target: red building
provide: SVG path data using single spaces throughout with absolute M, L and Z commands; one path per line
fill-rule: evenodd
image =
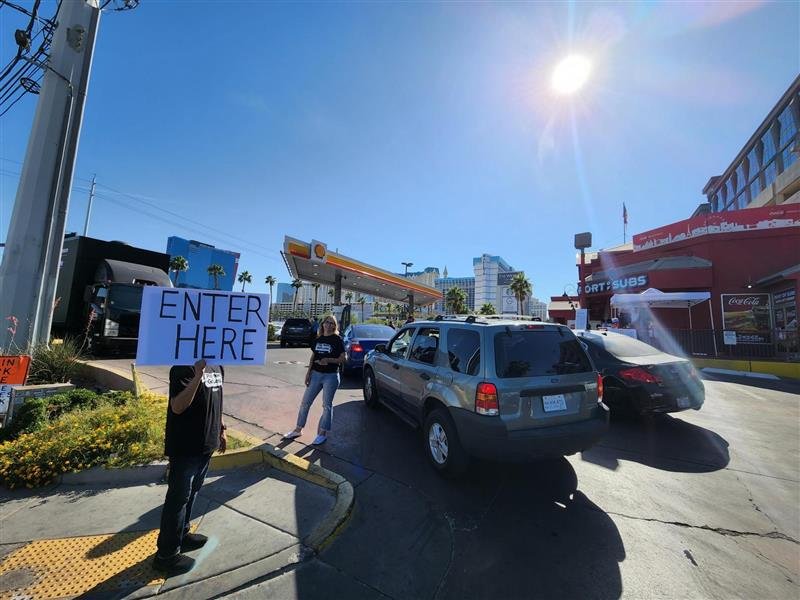
M 711 311 L 707 302 L 691 309 L 691 327 L 695 332 L 716 330 L 718 345 L 724 348 L 722 331 L 736 331 L 738 345 L 775 345 L 783 332 L 797 332 L 797 301 L 800 276 L 800 204 L 784 204 L 722 213 L 708 213 L 636 235 L 632 244 L 594 254 L 583 268 L 582 305 L 589 309 L 590 321 L 604 321 L 612 317 L 611 297 L 615 294 L 638 293 L 652 287 L 664 292 L 709 292 Z M 652 313 L 662 328 L 677 331 L 690 329 L 690 310 L 652 309 L 647 315 L 621 314 L 622 319 L 640 330 L 648 326 L 644 321 Z M 760 350 L 772 356 L 782 349 Z M 708 350 L 713 344 L 700 341 L 699 346 Z M 551 318 L 565 317 L 551 311 Z

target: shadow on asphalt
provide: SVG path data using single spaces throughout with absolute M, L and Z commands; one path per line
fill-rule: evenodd
M 701 473 L 717 471 L 726 467 L 730 460 L 728 442 L 720 435 L 710 430 L 683 420 L 679 416 L 659 415 L 654 417 L 639 418 L 626 416 L 612 418 L 608 434 L 594 447 L 582 453 L 582 460 L 614 470 L 618 468 L 620 459 L 637 462 L 656 469 L 675 472 Z
M 451 598 L 588 597 L 619 598 L 622 591 L 619 563 L 625 559 L 625 549 L 619 532 L 609 516 L 580 491 L 575 470 L 566 458 L 523 465 L 512 465 L 475 461 L 465 476 L 455 480 L 442 479 L 427 462 L 420 433 L 404 424 L 386 409 L 367 409 L 362 401 L 352 401 L 336 406 L 334 436 L 321 448 L 306 447 L 295 453 L 345 476 L 356 485 L 356 503 L 349 524 L 321 554 L 320 559 L 389 596 L 399 598 Z M 297 578 L 297 598 L 306 598 L 303 579 Z

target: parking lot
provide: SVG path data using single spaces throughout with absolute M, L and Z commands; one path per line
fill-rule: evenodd
M 320 556 L 321 561 L 366 585 L 376 597 L 413 598 L 629 597 L 796 598 L 800 592 L 800 384 L 728 377 L 707 382 L 704 408 L 652 420 L 614 420 L 609 435 L 590 451 L 563 459 L 528 465 L 501 465 L 479 461 L 460 481 L 443 480 L 427 465 L 418 434 L 385 409 L 369 410 L 362 403 L 359 379 L 346 379 L 336 396 L 332 437 L 321 449 L 306 446 L 313 437 L 320 407 L 314 406 L 301 442 L 281 443 L 277 434 L 268 440 L 349 477 L 356 487 L 356 505 L 349 524 Z M 233 426 L 266 436 L 293 428 L 309 351 L 302 349 L 270 347 L 267 366 L 227 370 L 225 409 Z M 163 389 L 167 369 L 143 368 L 143 378 L 150 387 Z

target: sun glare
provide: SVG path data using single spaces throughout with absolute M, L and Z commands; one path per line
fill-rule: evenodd
M 570 55 L 558 63 L 553 72 L 551 80 L 551 84 L 554 91 L 560 94 L 569 95 L 575 93 L 582 88 L 588 79 L 591 69 L 591 63 L 586 57 L 579 55 Z

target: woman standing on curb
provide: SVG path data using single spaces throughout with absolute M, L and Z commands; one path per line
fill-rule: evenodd
M 334 395 L 340 383 L 338 368 L 346 359 L 344 344 L 339 334 L 338 323 L 335 316 L 331 314 L 323 318 L 321 325 L 321 330 L 314 344 L 313 352 L 305 379 L 306 389 L 301 404 L 298 415 L 296 428 L 284 435 L 284 439 L 293 439 L 299 437 L 306 423 L 309 410 L 320 391 L 323 391 L 323 411 L 318 428 L 318 433 L 312 444 L 317 445 L 325 443 L 332 424 L 332 404 Z

